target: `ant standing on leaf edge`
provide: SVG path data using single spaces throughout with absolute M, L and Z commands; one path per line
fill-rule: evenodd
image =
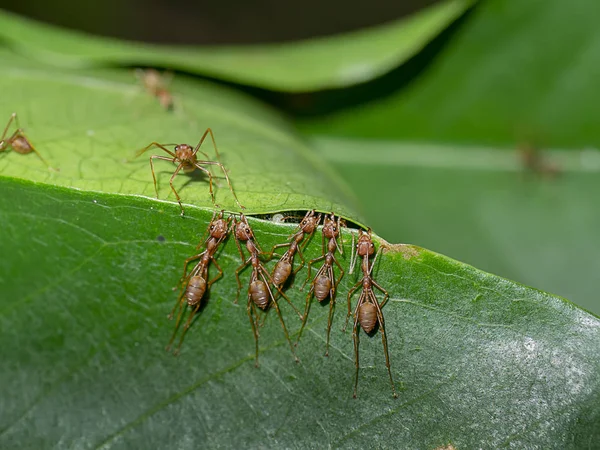
M 357 398 L 357 393 L 359 370 L 359 326 L 367 335 L 371 335 L 378 324 L 381 335 L 387 370 L 389 375 L 393 398 L 398 398 L 393 380 L 391 370 L 387 339 L 382 308 L 389 298 L 389 293 L 373 279 L 372 273 L 377 257 L 382 250 L 381 245 L 370 266 L 369 259 L 375 252 L 375 247 L 372 241 L 371 231 L 369 228 L 366 232 L 359 230 L 358 242 L 352 251 L 356 251 L 355 258 L 351 263 L 351 274 L 357 258 L 362 258 L 361 269 L 363 274 L 362 279 L 351 288 L 347 295 L 348 313 L 343 331 L 346 330 L 350 316 L 354 317 L 352 336 L 353 336 L 355 359 L 355 381 L 353 398 Z M 362 290 L 353 312 L 351 308 L 351 297 L 361 286 Z M 372 287 L 382 292 L 385 296 L 380 304 L 376 297 Z

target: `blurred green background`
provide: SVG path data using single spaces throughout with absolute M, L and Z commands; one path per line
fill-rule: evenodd
M 600 313 L 600 298 L 596 294 L 600 221 L 596 198 L 600 183 L 600 134 L 597 123 L 600 111 L 597 81 L 600 74 L 600 3 L 595 0 L 576 0 L 568 4 L 559 0 L 485 0 L 478 2 L 416 54 L 393 69 L 349 87 L 290 92 L 254 86 L 236 85 L 287 113 L 323 159 L 335 167 L 359 195 L 365 215 L 376 232 L 391 242 L 413 243 L 542 290 L 561 295 L 595 313 Z M 241 1 L 212 2 L 110 1 L 95 6 L 67 0 L 45 4 L 31 1 L 3 1 L 2 7 L 47 22 L 104 35 L 150 42 L 186 44 L 252 44 L 268 42 L 287 42 L 385 24 L 431 5 L 432 1 L 391 2 L 375 0 L 366 8 L 363 2 L 305 0 L 301 2 Z

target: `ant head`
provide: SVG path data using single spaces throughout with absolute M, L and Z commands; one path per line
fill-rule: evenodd
M 312 210 L 307 213 L 303 219 L 300 224 L 300 229 L 305 233 L 313 233 L 316 228 L 317 227 L 321 217 L 321 215 L 315 216 L 316 210 Z
M 241 213 L 240 221 L 236 222 L 235 229 L 235 235 L 238 240 L 242 241 L 246 241 L 254 239 L 253 233 L 244 215 Z
M 219 217 L 212 222 L 209 227 L 209 232 L 212 238 L 221 239 L 227 235 L 228 231 L 229 224 L 226 220 L 221 217 Z
M 372 241 L 370 228 L 367 233 L 361 230 L 359 232 L 359 236 L 358 241 L 356 246 L 358 255 L 362 257 L 374 254 L 375 250 L 375 247 Z
M 142 79 L 145 84 L 152 87 L 159 85 L 161 80 L 161 75 L 157 70 L 149 68 L 150 69 L 136 69 L 136 75 L 141 79 Z
M 194 148 L 187 144 L 180 144 L 175 146 L 174 150 L 176 155 L 180 160 L 184 160 L 189 159 L 192 157 Z
M 339 218 L 336 222 L 333 212 L 329 217 L 325 216 L 322 232 L 325 237 L 328 239 L 338 238 L 340 230 L 339 223 Z

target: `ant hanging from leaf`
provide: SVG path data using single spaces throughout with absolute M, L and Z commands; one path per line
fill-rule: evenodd
M 288 249 L 275 265 L 272 275 L 274 285 L 278 288 L 282 288 L 292 273 L 295 253 L 297 253 L 302 262 L 297 269 L 293 271 L 294 275 L 304 266 L 305 262 L 302 252 L 311 237 L 314 233 L 321 219 L 321 214 L 316 215 L 316 211 L 312 210 L 307 212 L 295 231 L 290 238 L 290 242 L 275 245 L 271 251 L 271 257 L 277 248 L 288 247 Z M 304 245 L 300 245 L 302 241 L 306 238 Z
M 238 285 L 238 296 L 241 289 L 241 282 L 239 278 L 239 273 L 250 264 L 252 265 L 252 271 L 249 283 L 248 294 L 247 312 L 251 325 L 255 341 L 255 366 L 258 367 L 258 341 L 259 337 L 258 328 L 258 314 L 257 307 L 261 310 L 266 311 L 271 304 L 275 309 L 284 332 L 285 337 L 289 344 L 294 359 L 299 362 L 290 339 L 285 323 L 278 304 L 271 290 L 270 285 L 274 283 L 269 273 L 260 260 L 260 254 L 264 254 L 257 243 L 253 232 L 245 216 L 241 213 L 239 221 L 234 218 L 234 235 L 239 252 L 243 262 L 236 270 L 236 277 Z M 241 247 L 240 242 L 246 242 L 246 248 L 251 255 L 247 260 Z M 282 296 L 293 306 L 291 302 L 283 292 L 278 288 L 278 292 Z
M 383 315 L 381 310 L 389 298 L 389 293 L 372 278 L 372 271 L 379 252 L 369 267 L 369 259 L 375 252 L 375 247 L 372 241 L 370 228 L 367 232 L 360 231 L 359 237 L 356 246 L 356 257 L 362 257 L 361 267 L 363 274 L 362 279 L 353 286 L 348 293 L 347 299 L 348 305 L 348 313 L 344 332 L 351 314 L 351 298 L 355 291 L 362 286 L 362 291 L 353 314 L 354 318 L 353 335 L 355 358 L 355 384 L 353 397 L 357 398 L 357 392 L 359 368 L 359 345 L 358 324 L 366 334 L 371 334 L 378 324 L 381 332 L 384 352 L 392 390 L 393 397 L 397 398 L 391 371 L 389 355 Z M 379 303 L 373 291 L 373 286 L 384 294 L 383 302 Z M 356 259 L 350 264 L 353 268 Z
M 205 166 L 218 166 L 223 172 L 230 190 L 237 204 L 242 209 L 246 209 L 240 203 L 231 184 L 229 177 L 225 168 L 221 162 L 218 150 L 212 130 L 207 128 L 195 148 L 187 144 L 176 144 L 173 152 L 165 147 L 172 144 L 162 144 L 153 142 L 137 152 L 136 158 L 151 148 L 155 147 L 159 148 L 171 156 L 151 155 L 150 162 L 156 195 L 158 199 L 158 192 L 157 183 L 154 166 L 154 159 L 169 161 L 177 165 L 177 166 L 169 181 L 172 190 L 175 195 L 181 210 L 181 216 L 185 215 L 179 194 L 173 185 L 173 181 L 176 175 L 182 170 L 188 174 L 198 169 L 207 175 L 209 180 L 209 189 L 213 205 L 217 206 L 215 202 L 215 197 L 213 189 L 213 175 Z M 217 158 L 217 161 L 205 160 L 198 160 L 197 154 L 202 144 L 208 135 L 211 137 Z
M 335 256 L 336 248 L 340 254 L 343 254 L 342 247 L 338 244 L 337 240 L 341 232 L 341 217 L 336 219 L 333 212 L 329 216 L 325 215 L 322 231 L 322 237 L 323 255 L 308 262 L 308 273 L 305 285 L 310 277 L 311 268 L 312 264 L 321 260 L 325 260 L 323 264 L 315 276 L 311 283 L 311 287 L 307 295 L 303 320 L 296 343 L 296 345 L 299 341 L 308 318 L 312 297 L 316 297 L 319 302 L 322 302 L 329 298 L 329 310 L 327 330 L 326 349 L 325 356 L 328 356 L 329 345 L 335 299 L 338 286 L 345 272 Z M 338 268 L 340 273 L 338 279 L 336 280 L 333 268 L 334 263 Z M 327 239 L 327 250 L 325 253 L 325 239 Z
M 223 275 L 223 271 L 217 262 L 214 256 L 218 249 L 220 244 L 226 239 L 229 231 L 231 221 L 231 217 L 227 219 L 223 218 L 223 210 L 219 213 L 215 212 L 211 220 L 207 229 L 209 236 L 204 242 L 205 250 L 201 253 L 193 256 L 187 259 L 184 264 L 184 274 L 180 281 L 182 287 L 182 291 L 174 307 L 169 316 L 171 320 L 178 309 L 179 311 L 174 331 L 167 347 L 168 352 L 174 340 L 183 315 L 186 303 L 192 308 L 183 330 L 178 346 L 174 353 L 178 354 L 186 334 L 196 313 L 200 309 L 205 292 L 210 289 L 211 285 Z M 219 273 L 212 280 L 208 281 L 208 267 L 211 261 L 217 269 Z M 199 260 L 195 267 L 187 275 L 187 267 L 191 261 L 198 260 Z M 197 248 L 201 248 L 202 242 Z

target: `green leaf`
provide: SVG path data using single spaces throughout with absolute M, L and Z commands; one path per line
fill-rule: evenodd
M 600 152 L 596 150 L 557 150 L 541 153 L 547 164 L 557 167 L 560 171 L 556 176 L 526 171 L 517 152 L 500 148 L 443 144 L 419 144 L 397 141 L 379 142 L 368 140 L 321 138 L 312 142 L 322 157 L 337 168 L 345 179 L 352 183 L 362 204 L 367 222 L 387 240 L 414 243 L 437 250 L 485 270 L 565 297 L 595 313 L 600 315 L 600 302 L 594 280 L 600 271 L 600 262 L 592 249 L 600 248 L 600 212 L 596 205 L 599 186 Z M 364 159 L 368 147 L 368 160 Z
M 114 65 L 143 65 L 165 67 L 213 77 L 233 82 L 275 90 L 298 92 L 353 85 L 372 79 L 394 68 L 415 54 L 470 6 L 473 0 L 445 0 L 409 17 L 377 27 L 336 36 L 291 43 L 249 46 L 181 47 L 127 42 L 87 35 L 80 32 L 63 30 L 4 12 L 0 13 L 0 36 L 14 48 L 35 58 L 51 64 L 72 67 L 82 67 Z
M 178 144 L 183 143 L 196 144 L 207 127 L 212 127 L 222 159 L 240 200 L 248 213 L 263 213 L 275 211 L 311 209 L 334 210 L 347 217 L 360 221 L 360 217 L 353 209 L 354 195 L 335 173 L 319 160 L 302 141 L 295 137 L 288 124 L 275 112 L 238 93 L 208 83 L 177 77 L 170 86 L 176 106 L 173 113 L 164 110 L 157 101 L 143 90 L 131 72 L 115 71 L 59 71 L 25 62 L 5 51 L 2 56 L 6 64 L 0 70 L 0 88 L 4 94 L 0 117 L 7 120 L 13 111 L 17 112 L 21 125 L 42 156 L 61 171 L 49 172 L 41 161 L 31 155 L 23 156 L 11 151 L 0 160 L 0 174 L 80 189 L 113 193 L 155 196 L 148 157 L 153 154 L 167 155 L 159 149 L 149 150 L 144 157 L 135 158 L 136 151 L 153 142 Z M 207 183 L 200 177 L 192 178 L 181 175 L 173 183 L 185 202 L 208 207 L 212 206 Z M 156 161 L 155 166 L 159 187 L 159 199 L 175 199 L 168 182 L 176 167 L 168 162 Z M 212 170 L 217 179 L 216 199 L 219 205 L 234 211 L 238 210 L 221 172 Z M 215 159 L 215 153 L 209 139 L 201 148 L 210 159 Z
M 88 447 L 93 448 L 269 447 L 432 448 L 452 443 L 456 448 L 584 448 L 599 438 L 600 369 L 600 321 L 566 301 L 480 271 L 437 254 L 412 246 L 392 246 L 379 258 L 375 278 L 392 296 L 384 311 L 392 368 L 400 398 L 392 400 L 379 335 L 369 338 L 361 332 L 361 363 L 358 399 L 352 400 L 354 370 L 351 334 L 340 331 L 345 315 L 345 294 L 356 278 L 347 274 L 340 289 L 332 332 L 331 357 L 323 358 L 327 305 L 313 305 L 308 327 L 297 350 L 302 363 L 296 365 L 272 311 L 261 330 L 261 367 L 253 367 L 253 339 L 246 314 L 244 294 L 236 306 L 234 272 L 241 260 L 231 239 L 217 258 L 226 275 L 212 287 L 208 303 L 188 333 L 181 355 L 176 358 L 163 351 L 174 325 L 165 318 L 178 296 L 172 289 L 179 278 L 183 259 L 192 254 L 211 213 L 191 207 L 185 221 L 174 211 L 159 211 L 156 201 L 38 185 L 1 178 L 0 218 L 4 256 L 1 260 L 0 342 L 2 346 L 0 444 L 4 448 Z M 293 226 L 251 220 L 258 238 L 264 248 L 285 240 Z M 304 293 L 297 290 L 305 275 L 304 269 L 288 292 L 299 309 L 304 305 Z M 288 328 L 296 334 L 300 323 L 285 301 L 281 303 Z M 308 246 L 308 258 L 319 254 L 320 240 L 317 235 Z M 348 267 L 348 235 L 342 265 Z
M 310 209 L 333 210 L 357 221 L 344 186 L 277 115 L 235 92 L 177 77 L 172 87 L 177 107 L 170 114 L 135 84 L 131 74 L 119 72 L 59 72 L 5 54 L 0 72 L 4 115 L 17 111 L 32 143 L 60 172 L 50 172 L 34 155 L 4 154 L 0 160 L 0 293 L 0 344 L 4 350 L 0 375 L 0 448 L 92 447 L 96 448 L 213 447 L 348 447 L 431 448 L 451 444 L 457 448 L 538 447 L 580 448 L 600 438 L 600 320 L 563 299 L 525 287 L 418 247 L 375 242 L 386 247 L 377 262 L 374 277 L 392 297 L 383 310 L 398 399 L 392 399 L 379 336 L 360 335 L 359 399 L 353 400 L 354 365 L 351 333 L 341 331 L 346 309 L 346 293 L 359 278 L 347 272 L 340 286 L 332 331 L 331 357 L 323 358 L 328 306 L 315 304 L 298 351 L 301 363 L 295 364 L 276 317 L 270 312 L 260 335 L 261 368 L 254 368 L 254 342 L 246 314 L 245 294 L 236 305 L 235 270 L 241 259 L 231 238 L 217 257 L 226 275 L 212 287 L 206 306 L 188 333 L 180 358 L 163 351 L 174 327 L 165 317 L 178 297 L 175 288 L 185 259 L 193 254 L 212 214 L 205 180 L 176 177 L 182 197 L 190 203 L 182 220 L 176 204 L 155 200 L 147 160 L 125 162 L 135 150 L 153 140 L 194 141 L 207 126 L 212 126 L 238 195 L 252 213 Z M 294 226 L 250 220 L 264 249 L 285 241 Z M 307 272 L 304 268 L 287 292 L 297 308 L 303 308 L 306 293 L 298 290 Z M 301 325 L 287 303 L 281 302 L 286 323 L 295 338 Z M 165 163 L 159 175 L 161 200 L 170 194 L 166 182 L 173 169 Z M 236 209 L 221 179 L 216 199 L 228 208 Z M 306 250 L 306 258 L 319 256 L 321 236 L 314 236 Z M 351 238 L 345 230 L 345 256 L 339 260 L 348 270 Z
M 597 129 L 597 119 L 600 115 L 600 99 L 597 87 L 600 59 L 597 18 L 600 14 L 600 2 L 582 0 L 573 4 L 559 0 L 489 0 L 480 4 L 442 55 L 407 89 L 392 93 L 387 97 L 303 123 L 303 129 L 312 133 L 353 137 L 392 138 L 407 140 L 484 144 L 513 144 L 518 140 L 535 139 L 542 145 L 564 148 L 600 147 L 600 139 Z

